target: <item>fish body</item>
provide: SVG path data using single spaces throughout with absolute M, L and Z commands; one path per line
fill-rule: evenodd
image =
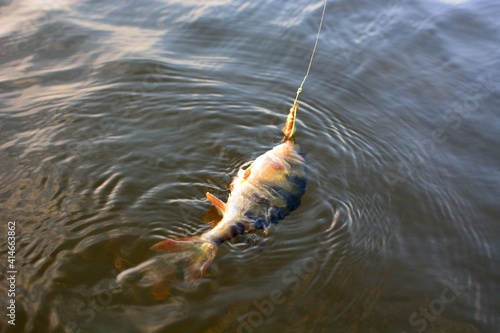
M 285 141 L 257 158 L 247 167 L 239 170 L 230 187 L 231 193 L 226 203 L 221 205 L 217 202 L 215 203 L 223 215 L 222 220 L 211 230 L 201 235 L 200 239 L 218 245 L 236 236 L 258 229 L 267 229 L 270 224 L 278 222 L 299 206 L 301 198 L 305 191 L 306 181 L 306 170 L 303 155 L 293 141 Z M 206 197 L 213 202 L 217 200 L 209 192 Z
M 154 245 L 152 249 L 178 255 L 183 261 L 185 280 L 192 281 L 203 276 L 207 267 L 213 260 L 217 252 L 218 247 L 224 242 L 237 236 L 261 229 L 267 230 L 270 224 L 275 223 L 284 218 L 300 205 L 300 201 L 305 191 L 307 177 L 305 159 L 294 139 L 296 113 L 299 105 L 295 103 L 291 109 L 285 126 L 283 130 L 284 136 L 282 143 L 240 168 L 230 186 L 230 194 L 226 204 L 210 193 L 206 194 L 208 200 L 216 206 L 223 217 L 214 228 L 198 236 L 173 240 L 165 240 Z M 137 267 L 123 272 L 118 276 L 118 280 L 123 280 L 128 275 L 137 273 L 144 268 L 151 268 L 146 262 Z M 150 262 L 158 264 L 158 259 Z

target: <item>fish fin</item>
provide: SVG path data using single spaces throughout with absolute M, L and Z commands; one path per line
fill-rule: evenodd
M 128 268 L 133 266 L 134 265 L 124 258 L 116 256 L 114 261 L 114 265 L 118 272 L 122 272 L 123 271 Z M 126 267 L 127 265 L 127 268 Z
M 152 246 L 151 249 L 170 253 L 177 253 L 182 252 L 186 258 L 183 269 L 185 279 L 189 282 L 193 282 L 195 280 L 204 276 L 207 268 L 215 257 L 218 249 L 218 246 L 208 241 L 203 240 L 198 236 L 192 237 L 182 238 L 175 240 L 164 240 Z
M 151 287 L 150 293 L 153 298 L 157 301 L 161 301 L 166 299 L 167 297 L 171 295 L 170 290 L 171 290 L 171 286 L 163 284 L 164 283 L 157 283 Z
M 175 281 L 174 275 L 168 275 L 151 285 L 149 292 L 155 301 L 162 301 L 166 299 L 171 295 L 172 295 L 171 290 Z
M 208 192 L 206 192 L 206 198 L 216 206 L 221 214 L 225 214 L 224 213 L 226 209 L 226 204 L 219 199 L 215 196 Z
M 283 141 L 286 141 L 293 140 L 293 136 L 295 132 L 295 129 L 296 115 L 299 105 L 295 102 L 293 106 L 290 109 L 283 131 L 284 136 Z
M 207 212 L 205 214 L 202 218 L 202 222 L 204 222 L 208 224 L 213 227 L 214 227 L 221 221 L 223 216 L 219 209 L 217 208 L 213 205 L 211 205 Z
M 254 165 L 250 165 L 245 171 L 243 177 L 244 181 L 245 180 L 250 176 L 252 167 Z
M 189 247 L 188 243 L 191 239 L 196 237 L 188 237 L 186 238 L 182 238 L 174 240 L 168 239 L 157 243 L 153 245 L 150 249 L 157 251 L 172 252 L 180 252 L 185 250 Z

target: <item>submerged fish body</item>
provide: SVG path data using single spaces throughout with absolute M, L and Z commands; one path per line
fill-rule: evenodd
M 295 103 L 291 109 L 285 126 L 283 130 L 284 136 L 283 142 L 257 158 L 251 163 L 240 168 L 230 187 L 231 193 L 226 203 L 207 192 L 207 199 L 213 203 L 222 215 L 221 221 L 211 230 L 199 236 L 170 240 L 165 240 L 154 245 L 151 249 L 167 252 L 170 256 L 162 262 L 172 262 L 171 254 L 178 257 L 183 266 L 184 276 L 187 281 L 192 281 L 204 275 L 207 267 L 213 260 L 219 247 L 222 243 L 235 237 L 259 229 L 267 229 L 271 223 L 275 223 L 284 218 L 300 205 L 300 200 L 305 191 L 307 176 L 304 156 L 293 140 L 293 136 L 295 129 L 295 120 L 298 104 Z M 151 264 L 144 263 L 119 274 L 118 281 L 123 281 L 133 276 L 143 278 L 158 274 L 151 271 L 162 270 L 155 266 L 162 260 L 150 260 Z

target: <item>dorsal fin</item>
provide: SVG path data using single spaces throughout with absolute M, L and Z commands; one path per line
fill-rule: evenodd
M 208 191 L 206 194 L 206 198 L 216 206 L 221 214 L 225 214 L 224 213 L 226 209 L 226 204 L 219 199 L 210 193 Z

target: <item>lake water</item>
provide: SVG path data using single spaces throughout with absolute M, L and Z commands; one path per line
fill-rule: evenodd
M 0 173 L 1 259 L 0 266 L 1 332 L 449 332 L 500 332 L 500 133 L 500 2 L 492 0 L 396 0 L 392 1 L 330 0 L 313 66 L 300 98 L 296 139 L 307 156 L 309 181 L 300 207 L 284 220 L 271 227 L 269 236 L 224 243 L 204 278 L 193 289 L 174 279 L 171 290 L 144 290 L 116 285 L 116 274 L 156 255 L 148 248 L 160 240 L 197 235 L 212 228 L 203 218 L 211 205 L 204 197 L 207 190 L 226 200 L 229 185 L 239 167 L 278 144 L 286 115 L 307 68 L 322 10 L 322 1 L 111 1 L 23 0 L 0 2 Z M 8 263 L 8 229 L 15 220 L 15 262 Z M 15 326 L 8 323 L 10 310 L 5 307 L 15 299 Z M 7 297 L 12 281 L 9 268 L 15 268 L 15 297 Z

